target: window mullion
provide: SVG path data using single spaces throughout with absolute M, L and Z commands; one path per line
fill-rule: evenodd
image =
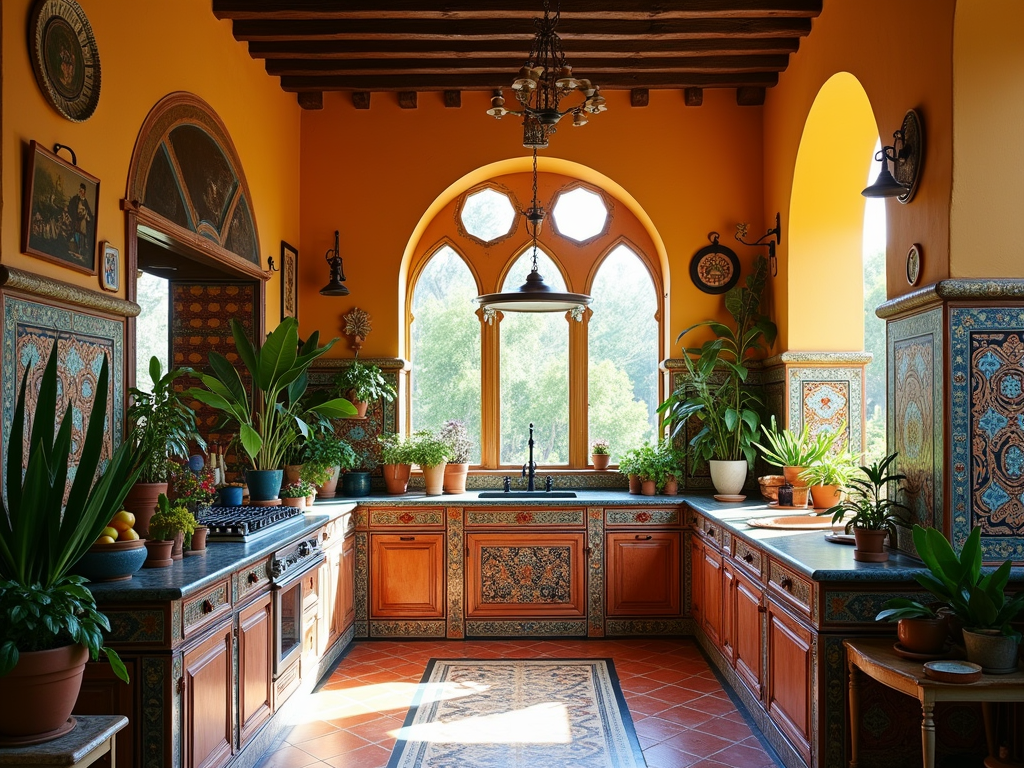
M 476 313 L 481 325 L 481 468 L 496 468 L 500 466 L 501 421 L 500 416 L 500 383 L 500 323 L 504 315 L 499 311 L 485 316 L 484 309 L 478 309 Z
M 589 407 L 588 386 L 588 328 L 592 310 L 586 308 L 578 321 L 572 317 L 572 312 L 567 312 L 565 316 L 569 326 L 568 350 L 569 356 L 569 467 L 574 468 L 585 468 L 589 465 L 588 426 L 588 411 Z

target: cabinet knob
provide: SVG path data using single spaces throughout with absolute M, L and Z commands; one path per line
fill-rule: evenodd
M 201 608 L 204 614 L 209 614 L 214 610 L 214 606 L 212 602 L 208 599 L 203 601 Z
M 323 542 L 327 542 L 331 537 L 329 532 L 325 530 L 323 534 Z
M 256 571 L 253 571 L 248 574 L 247 580 L 250 585 L 255 584 L 259 581 L 259 577 Z
M 782 587 L 787 590 L 791 590 L 793 585 L 792 580 L 788 577 L 783 577 L 779 582 Z
M 635 540 L 644 540 L 644 541 L 653 539 L 651 535 L 642 535 L 639 534 L 635 535 Z
M 767 610 L 766 606 L 760 605 L 758 605 L 757 609 L 758 613 L 765 613 L 768 611 Z
M 415 536 L 400 536 L 399 539 L 401 541 L 415 541 Z
M 745 561 L 748 563 L 752 563 L 753 559 L 754 559 L 752 553 L 747 552 L 749 553 L 744 554 L 743 559 Z
M 706 534 L 709 536 L 714 537 L 715 535 L 715 528 L 713 527 L 708 527 L 706 530 Z

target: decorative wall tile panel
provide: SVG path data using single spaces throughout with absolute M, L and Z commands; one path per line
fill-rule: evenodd
M 163 644 L 169 640 L 168 634 L 165 622 L 165 612 L 161 610 L 147 609 L 122 610 L 112 609 L 104 606 L 102 610 L 110 622 L 111 626 L 110 632 L 105 634 L 105 640 L 109 642 L 140 644 Z
M 463 510 L 459 508 L 450 508 L 446 511 L 448 520 L 447 541 L 447 637 L 451 639 L 461 639 L 464 635 L 464 560 L 465 548 L 463 526 Z
M 535 636 L 552 636 L 585 637 L 587 633 L 587 622 L 582 620 L 566 621 L 567 620 L 495 621 L 466 621 L 466 635 L 472 637 L 506 637 L 515 638 Z
M 588 623 L 588 634 L 591 638 L 604 636 L 604 607 L 605 603 L 604 572 L 604 546 L 603 511 L 600 507 L 587 510 L 588 518 L 588 605 L 587 609 Z
M 407 638 L 418 637 L 444 638 L 446 633 L 445 620 L 424 620 L 418 621 L 414 620 L 394 621 L 372 620 L 369 623 L 369 636 L 374 638 L 385 637 Z
M 905 598 L 922 601 L 922 591 L 882 592 L 862 592 L 831 590 L 825 590 L 823 623 L 865 623 L 874 624 L 876 615 L 883 609 L 883 604 L 888 600 L 894 598 Z
M 583 509 L 557 510 L 527 509 L 513 510 L 469 510 L 466 514 L 466 527 L 495 526 L 563 526 L 584 527 L 585 513 Z
M 356 636 L 362 638 L 367 636 L 366 631 L 368 614 L 367 610 L 369 561 L 368 556 L 368 534 L 359 530 L 355 535 L 355 575 L 354 604 L 356 631 Z
M 609 619 L 606 623 L 606 636 L 655 635 L 673 635 L 692 634 L 693 630 L 692 620 L 682 619 Z
M 572 570 L 573 548 L 568 546 L 524 546 L 520 547 L 498 546 L 482 546 L 480 550 L 481 604 L 570 604 L 573 599 Z
M 808 424 L 812 437 L 824 431 L 836 433 L 845 422 L 843 436 L 836 444 L 843 449 L 849 448 L 858 453 L 863 449 L 863 367 L 853 367 L 794 367 L 789 369 L 788 409 L 790 430 L 799 431 Z
M 955 547 L 961 546 L 973 526 L 981 526 L 983 549 L 986 560 L 1010 559 L 1024 562 L 1024 307 L 969 308 L 951 307 L 949 317 L 951 380 L 951 445 L 952 539 Z

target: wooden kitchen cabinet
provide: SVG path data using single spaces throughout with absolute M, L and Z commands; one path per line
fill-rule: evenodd
M 271 606 L 272 602 L 270 594 L 266 594 L 238 614 L 238 698 L 239 748 L 245 745 L 256 731 L 271 717 L 273 686 L 272 669 L 273 639 Z
M 731 666 L 735 666 L 735 613 L 732 609 L 732 601 L 735 585 L 736 576 L 734 567 L 730 565 L 729 557 L 723 557 L 721 570 L 723 603 L 720 642 L 720 648 L 725 658 Z
M 767 605 L 767 629 L 768 641 L 766 707 L 771 718 L 806 762 L 810 764 L 812 735 L 811 701 L 813 650 L 814 637 L 811 630 L 783 610 L 770 598 Z
M 716 646 L 721 647 L 723 622 L 723 593 L 722 556 L 720 552 L 710 544 L 704 542 L 700 561 L 701 565 L 701 583 L 702 597 L 701 604 L 702 626 L 707 635 Z
M 763 697 L 762 669 L 763 635 L 763 618 L 766 610 L 762 603 L 763 589 L 759 584 L 746 576 L 742 570 L 729 566 L 726 571 L 732 574 L 726 598 L 726 609 L 731 618 L 732 641 L 731 639 L 732 659 L 736 673 L 755 697 L 760 701 Z
M 340 636 L 352 625 L 355 619 L 355 568 L 356 564 L 355 551 L 355 535 L 346 538 L 343 543 L 341 554 L 339 577 L 337 582 L 338 590 L 335 601 L 335 609 L 334 616 L 337 626 L 336 632 Z
M 183 680 L 180 686 L 183 702 L 182 706 L 183 740 L 182 768 L 212 768 L 226 764 L 232 753 L 234 712 L 233 705 L 234 692 L 232 684 L 233 670 L 232 642 L 234 637 L 230 619 L 212 630 L 207 637 L 183 655 Z
M 680 614 L 680 534 L 676 532 L 644 532 L 614 532 L 606 535 L 606 558 L 607 616 L 675 616 Z
M 444 616 L 444 535 L 439 533 L 411 533 L 407 534 L 374 534 L 370 536 L 371 543 L 370 618 L 438 618 Z
M 703 600 L 703 544 L 700 538 L 695 534 L 690 534 L 690 555 L 688 569 L 691 577 L 690 594 L 690 613 L 697 626 L 702 626 L 703 613 L 701 607 Z

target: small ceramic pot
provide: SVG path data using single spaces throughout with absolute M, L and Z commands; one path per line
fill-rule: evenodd
M 674 477 L 670 477 L 665 483 L 662 493 L 665 495 L 669 495 L 674 496 L 678 494 L 678 480 Z
M 408 484 L 411 470 L 411 465 L 407 464 L 384 464 L 382 470 L 388 495 L 389 494 L 395 495 L 407 493 Z
M 89 659 L 89 651 L 84 645 L 76 644 L 40 651 L 21 651 L 18 662 L 10 673 L 0 679 L 0 736 L 28 740 L 34 737 L 37 743 L 62 735 L 61 728 L 67 723 L 80 692 L 85 666 Z
M 218 490 L 221 505 L 229 507 L 234 506 L 241 506 L 243 499 L 243 487 L 239 486 L 225 486 Z
M 347 398 L 356 409 L 358 414 L 347 418 L 352 418 L 365 419 L 369 404 L 369 402 L 356 399 L 355 390 L 349 390 L 346 394 Z
M 168 490 L 168 483 L 136 483 L 129 491 L 123 502 L 123 508 L 133 513 L 137 519 L 133 527 L 141 538 L 147 538 L 149 534 L 149 522 L 156 511 L 159 494 L 166 494 Z
M 709 460 L 709 467 L 713 485 L 719 494 L 730 495 L 740 495 L 747 476 L 748 468 L 746 460 Z
M 207 537 L 210 529 L 204 525 L 198 525 L 194 531 L 190 540 L 189 551 L 194 553 L 206 551 Z
M 145 545 L 147 552 L 147 557 L 142 567 L 148 568 L 169 567 L 172 563 L 171 552 L 174 542 L 171 540 L 159 540 L 145 539 Z
M 889 554 L 884 548 L 885 539 L 888 535 L 888 530 L 872 530 L 858 527 L 854 527 L 855 547 L 853 554 L 855 560 L 863 562 L 884 562 L 888 560 Z
M 593 465 L 595 470 L 607 470 L 610 463 L 610 454 L 595 454 L 597 453 L 591 455 Z
M 968 661 L 982 666 L 984 672 L 988 674 L 1008 674 L 1017 671 L 1018 641 L 1013 637 L 1004 635 L 998 630 L 970 630 L 965 628 L 962 633 Z
M 331 477 L 322 485 L 316 487 L 316 494 L 322 498 L 334 498 L 337 491 L 337 487 L 340 475 L 340 467 L 335 466 L 332 470 Z
M 900 644 L 908 651 L 924 654 L 933 654 L 942 652 L 946 645 L 948 634 L 948 624 L 945 617 L 931 619 L 922 617 L 900 619 L 897 623 L 897 632 Z
M 461 494 L 466 492 L 466 485 L 468 474 L 468 463 L 452 463 L 448 462 L 445 467 L 443 482 L 443 491 L 447 494 Z
M 444 469 L 446 462 L 440 464 L 432 467 L 421 467 L 423 473 L 426 495 L 430 496 L 443 495 L 443 487 Z
M 316 494 L 314 490 L 314 492 L 306 497 L 305 498 L 306 507 L 311 508 L 314 503 Z
M 841 501 L 840 486 L 836 485 L 818 485 L 809 487 L 814 509 L 827 509 L 833 507 Z
M 631 474 L 628 475 L 629 483 L 629 494 L 641 494 L 641 482 L 638 475 Z
M 783 467 L 783 475 L 788 482 L 795 487 L 805 487 L 808 485 L 807 481 L 800 478 L 800 474 L 805 470 L 805 467 L 793 466 Z
M 171 555 L 171 559 L 176 561 L 183 559 L 184 543 L 184 533 L 179 530 L 172 541 Z
M 349 471 L 344 474 L 342 478 L 342 491 L 344 496 L 349 497 L 363 497 L 368 496 L 371 492 L 371 482 L 370 473 L 366 471 Z
M 247 470 L 246 479 L 252 501 L 272 501 L 278 499 L 283 480 L 283 470 L 278 469 L 274 470 Z
M 282 497 L 282 506 L 293 507 L 304 509 L 305 507 L 305 501 L 306 497 Z
M 641 480 L 641 494 L 647 496 L 655 496 L 657 489 L 655 480 Z
M 810 488 L 806 486 L 793 486 L 792 490 L 793 502 L 793 507 L 806 507 L 808 502 Z

